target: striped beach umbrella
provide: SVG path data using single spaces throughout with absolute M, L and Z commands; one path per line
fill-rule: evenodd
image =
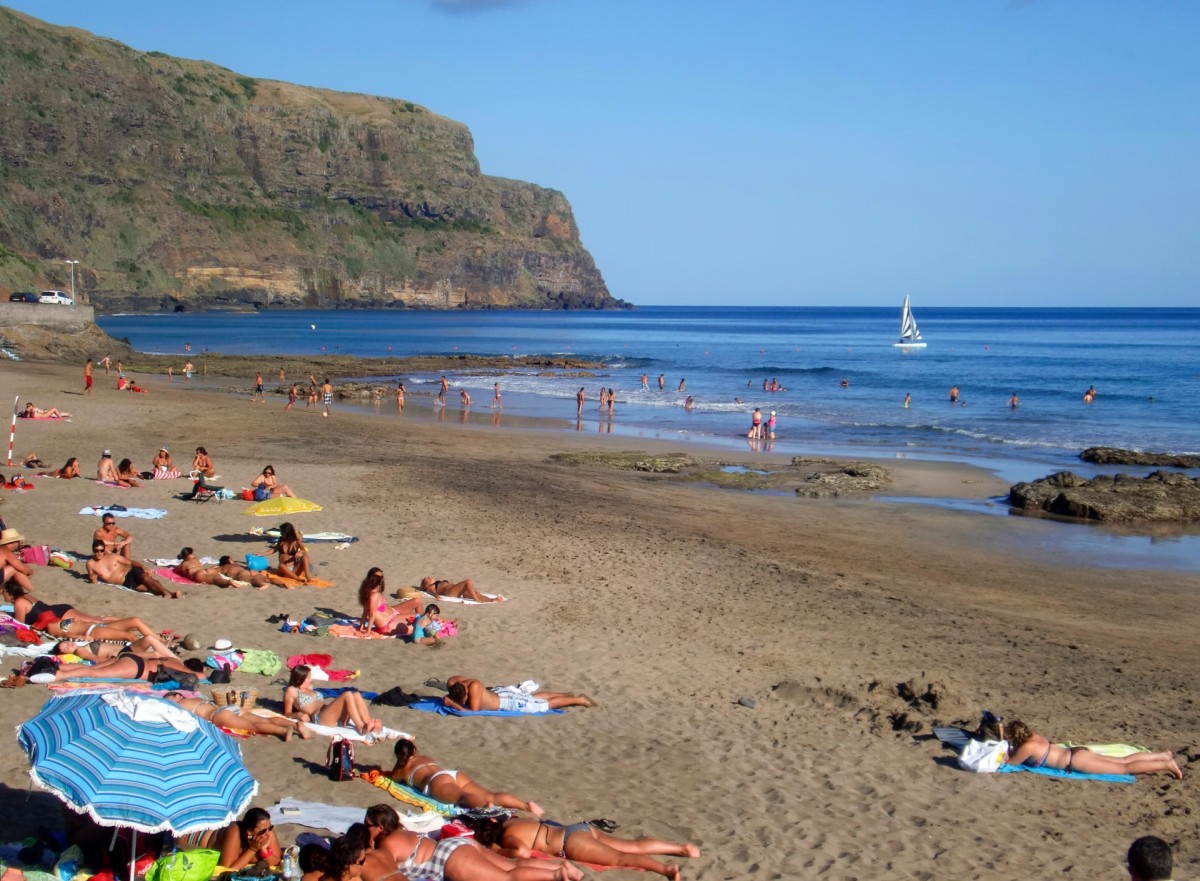
M 99 825 L 151 832 L 170 830 L 178 835 L 224 827 L 241 815 L 257 791 L 257 784 L 244 765 L 236 741 L 166 700 L 116 691 L 68 693 L 50 699 L 36 716 L 18 727 L 18 740 L 31 762 L 30 776 L 37 785 L 51 792 L 77 812 L 89 814 Z

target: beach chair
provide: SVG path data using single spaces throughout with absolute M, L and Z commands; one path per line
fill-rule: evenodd
M 207 502 L 211 500 L 215 500 L 219 503 L 223 500 L 220 492 L 225 488 L 208 484 L 202 474 L 196 478 L 191 493 L 184 494 L 181 498 L 201 503 Z

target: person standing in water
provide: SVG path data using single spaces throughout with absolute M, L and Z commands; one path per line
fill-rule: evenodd
M 911 394 L 906 392 L 903 402 L 903 406 L 906 410 L 910 407 L 911 399 Z
M 499 409 L 502 408 L 502 404 L 500 386 L 498 382 L 494 382 L 494 393 L 491 407 Z
M 581 416 L 585 401 L 585 388 L 581 386 L 577 393 L 577 416 Z
M 1020 402 L 1018 397 L 1015 391 L 1010 398 L 1009 403 L 1009 407 L 1014 410 L 1020 406 Z

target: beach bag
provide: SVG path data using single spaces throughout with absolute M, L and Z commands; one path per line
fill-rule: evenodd
M 958 759 L 959 765 L 965 770 L 977 773 L 996 773 L 1004 763 L 1008 752 L 1008 741 L 976 740 L 970 740 L 960 753 Z
M 351 780 L 354 776 L 353 765 L 354 752 L 352 744 L 340 736 L 334 736 L 327 753 L 327 763 L 330 780 L 339 781 Z
M 49 546 L 41 545 L 32 545 L 20 548 L 19 555 L 23 563 L 31 565 L 39 565 L 44 566 L 49 564 L 51 550 Z
M 246 568 L 253 572 L 264 571 L 269 568 L 269 562 L 268 557 L 251 553 L 246 553 Z
M 254 489 L 254 501 L 264 501 L 270 498 L 270 489 L 264 485 L 260 485 Z
M 206 849 L 175 851 L 156 860 L 145 874 L 146 881 L 209 881 L 220 860 L 220 851 Z

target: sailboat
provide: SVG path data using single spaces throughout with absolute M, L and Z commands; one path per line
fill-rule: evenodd
M 900 340 L 892 346 L 904 349 L 924 348 L 927 344 L 921 340 L 921 335 L 910 307 L 910 300 L 907 294 L 903 302 L 901 313 L 901 321 Z

